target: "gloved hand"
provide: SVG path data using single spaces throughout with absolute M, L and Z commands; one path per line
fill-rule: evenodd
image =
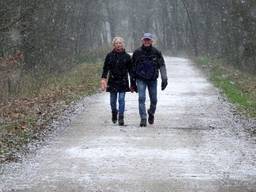
M 137 88 L 136 84 L 134 84 L 130 86 L 130 90 L 132 93 L 135 92 L 137 93 Z
M 132 93 L 135 92 L 137 93 L 138 92 L 136 83 L 136 79 L 135 78 L 131 78 L 130 86 L 130 90 Z
M 162 80 L 161 86 L 161 90 L 163 90 L 167 87 L 168 83 L 167 78 L 166 80 Z

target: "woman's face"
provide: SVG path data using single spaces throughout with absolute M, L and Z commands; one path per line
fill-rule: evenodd
M 121 41 L 117 40 L 114 44 L 114 48 L 118 50 L 120 50 L 124 48 L 123 43 Z

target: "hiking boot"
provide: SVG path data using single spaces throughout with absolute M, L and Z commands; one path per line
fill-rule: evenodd
M 145 119 L 141 119 L 140 126 L 141 127 L 146 127 L 147 125 L 147 120 Z
M 149 109 L 148 112 L 148 123 L 150 124 L 154 124 L 154 115 L 150 113 Z
M 119 125 L 122 126 L 124 125 L 124 116 L 123 115 L 119 115 L 118 122 Z
M 117 112 L 112 112 L 112 122 L 115 124 L 117 121 Z

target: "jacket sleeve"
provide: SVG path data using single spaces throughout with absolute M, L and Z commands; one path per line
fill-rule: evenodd
M 105 59 L 103 69 L 102 76 L 101 77 L 106 79 L 109 71 L 109 64 L 108 59 L 109 61 L 109 55 L 107 55 Z
M 132 56 L 131 60 L 132 68 L 131 75 L 135 82 L 136 80 L 136 61 L 138 56 L 138 52 L 135 50 Z
M 164 59 L 161 52 L 159 52 L 159 59 L 158 57 L 159 61 L 158 61 L 161 77 L 162 81 L 164 81 L 168 80 L 166 67 Z

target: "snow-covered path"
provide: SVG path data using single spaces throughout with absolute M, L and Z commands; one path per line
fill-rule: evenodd
M 29 156 L 21 163 L 11 163 L 2 168 L 2 173 L 0 177 L 0 191 L 35 192 L 143 192 L 249 192 L 256 191 L 256 143 L 243 130 L 242 123 L 233 117 L 230 105 L 224 101 L 217 91 L 198 69 L 193 66 L 189 60 L 180 58 L 166 57 L 169 84 L 166 90 L 158 92 L 158 104 L 155 123 L 144 128 L 139 127 L 140 121 L 138 111 L 137 94 L 127 93 L 126 100 L 125 126 L 112 125 L 111 120 L 108 93 L 95 95 L 89 98 L 87 108 L 73 120 L 68 128 L 35 154 Z

